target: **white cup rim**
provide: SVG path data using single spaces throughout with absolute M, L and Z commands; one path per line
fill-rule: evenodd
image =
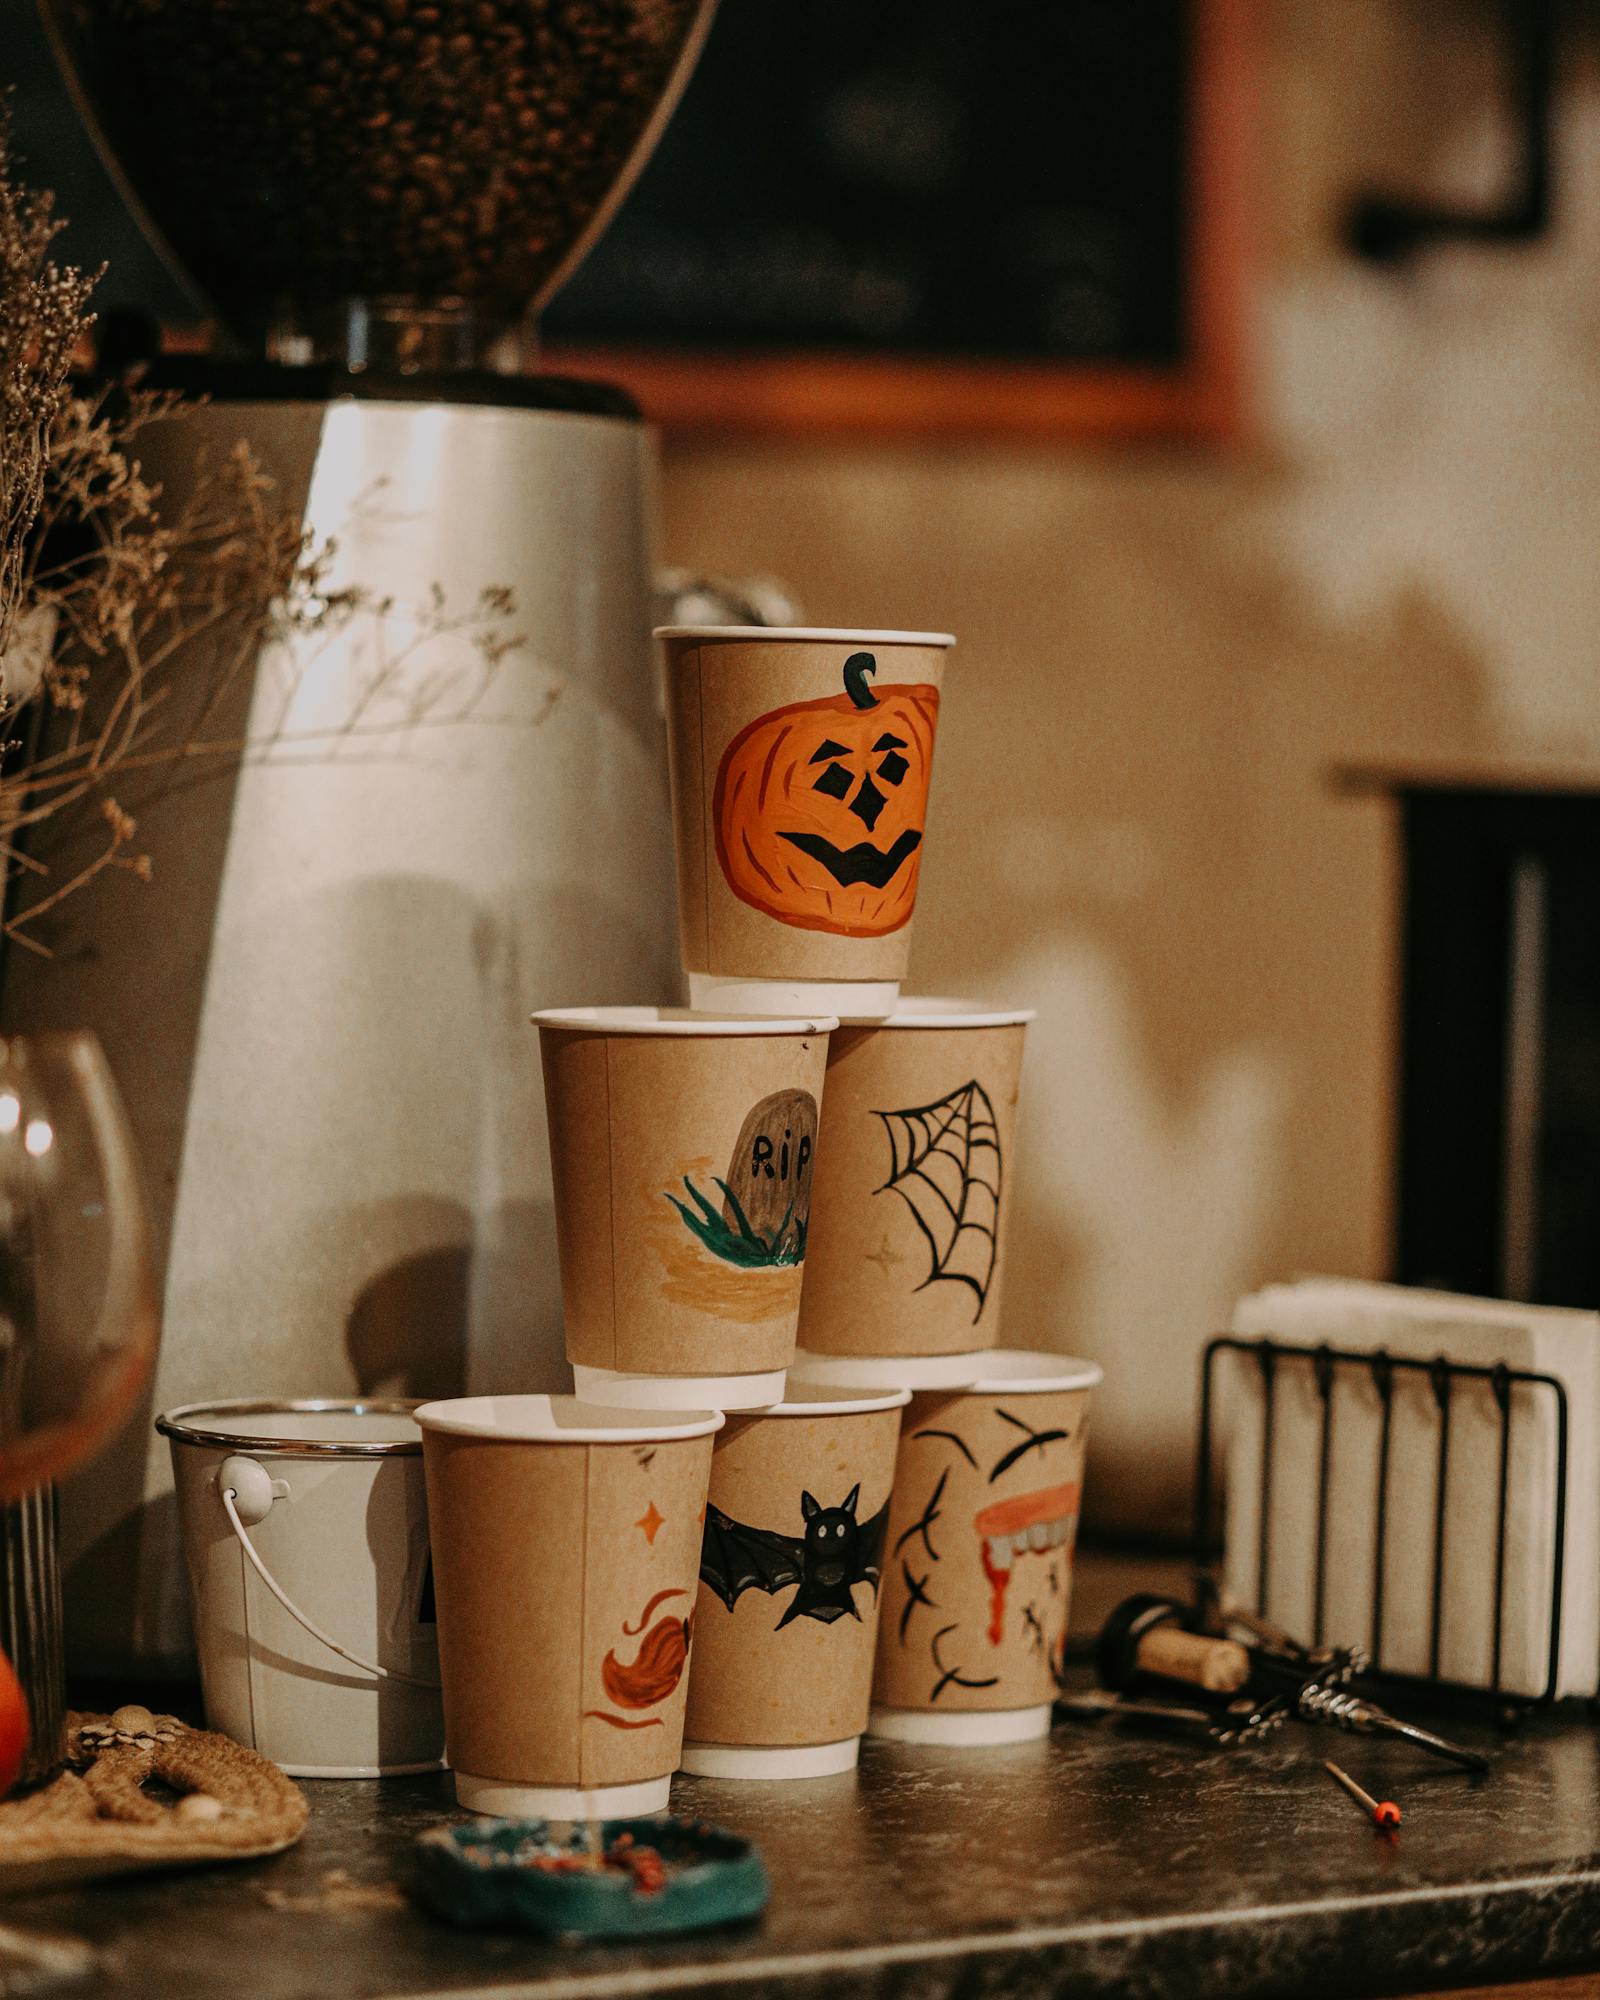
M 598 1006 L 540 1010 L 529 1017 L 537 1027 L 605 1035 L 669 1036 L 699 1038 L 829 1034 L 841 1024 L 836 1016 L 792 1017 L 698 1013 L 686 1008 Z
M 842 1385 L 807 1384 L 790 1380 L 783 1399 L 776 1404 L 731 1414 L 759 1418 L 814 1417 L 840 1415 L 861 1415 L 901 1408 L 910 1402 L 912 1392 L 909 1388 L 889 1389 L 853 1389 Z
M 902 996 L 891 1013 L 882 1020 L 857 1025 L 895 1029 L 974 1029 L 1026 1025 L 1037 1019 L 1037 1009 L 1030 1007 L 1006 1008 L 975 1000 L 937 996 Z
M 768 640 L 873 645 L 910 645 L 924 647 L 948 648 L 957 644 L 953 633 L 904 630 L 769 626 L 697 625 L 665 625 L 655 629 L 652 636 L 659 640 L 683 640 L 751 642 Z
M 986 1356 L 983 1374 L 967 1388 L 948 1392 L 955 1395 L 1044 1393 L 1096 1388 L 1103 1381 L 1103 1368 L 1091 1361 L 1041 1350 L 995 1349 Z
M 423 1430 L 507 1442 L 543 1442 L 559 1444 L 604 1444 L 679 1440 L 709 1435 L 721 1428 L 726 1418 L 718 1411 L 670 1411 L 618 1408 L 583 1402 L 574 1395 L 525 1394 L 448 1399 L 422 1404 L 412 1414 Z

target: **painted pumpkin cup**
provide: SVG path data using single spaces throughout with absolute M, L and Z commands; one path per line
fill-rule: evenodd
M 762 1007 L 761 983 L 778 981 L 796 998 L 820 1005 L 841 984 L 852 1012 L 884 1012 L 905 969 L 924 849 L 946 635 L 731 628 L 666 628 L 671 763 L 683 955 L 695 1004 Z
M 594 1401 L 663 1407 L 749 1408 L 778 1401 L 793 1352 L 810 1231 L 810 1203 L 830 1019 L 733 1019 L 646 1008 L 610 1008 L 539 1014 L 567 1348 L 580 1395 Z

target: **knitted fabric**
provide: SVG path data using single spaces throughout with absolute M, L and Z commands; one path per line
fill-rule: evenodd
M 69 1714 L 67 1769 L 29 1795 L 0 1803 L 0 1888 L 9 1892 L 133 1869 L 256 1857 L 281 1851 L 299 1839 L 309 1812 L 302 1791 L 275 1766 L 228 1738 L 164 1717 L 125 1709 L 110 1717 Z

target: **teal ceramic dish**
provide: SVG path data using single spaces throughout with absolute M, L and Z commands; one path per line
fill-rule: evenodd
M 523 1928 L 540 1933 L 618 1939 L 691 1932 L 754 1917 L 765 1907 L 770 1892 L 765 1868 L 752 1842 L 721 1829 L 672 1817 L 607 1820 L 601 1827 L 602 1845 L 608 1852 L 620 1841 L 657 1852 L 666 1870 L 659 1887 L 648 1887 L 650 1869 L 636 1875 L 621 1868 L 561 1872 L 537 1865 L 539 1861 L 582 1853 L 582 1835 L 555 1840 L 542 1819 L 490 1819 L 429 1830 L 416 1841 L 420 1893 L 433 1911 L 465 1927 Z

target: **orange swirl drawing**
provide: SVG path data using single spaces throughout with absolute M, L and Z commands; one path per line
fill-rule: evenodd
M 607 1695 L 620 1709 L 644 1709 L 668 1700 L 678 1686 L 686 1664 L 692 1637 L 693 1610 L 687 1617 L 666 1616 L 658 1621 L 642 1640 L 634 1659 L 624 1665 L 614 1649 L 606 1653 L 600 1675 Z M 619 1730 L 664 1726 L 660 1716 L 632 1719 L 599 1709 L 584 1711 L 585 1719 L 598 1719 Z M 623 1635 L 633 1637 L 643 1632 L 652 1613 L 666 1600 L 688 1594 L 681 1589 L 668 1589 L 657 1592 L 648 1602 L 635 1625 L 623 1624 Z

